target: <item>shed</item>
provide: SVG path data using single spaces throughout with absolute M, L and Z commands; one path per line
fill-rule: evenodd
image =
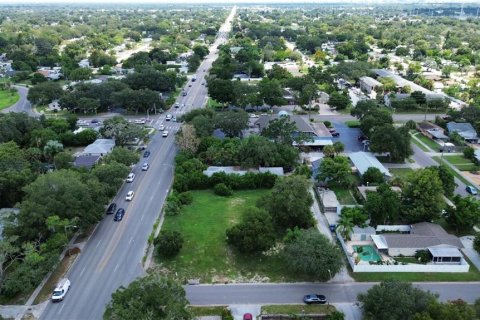
M 384 177 L 390 178 L 392 176 L 388 169 L 384 167 L 376 157 L 372 153 L 359 151 L 360 152 L 349 153 L 349 157 L 353 164 L 357 169 L 361 176 L 371 167 L 374 167 L 380 170 Z

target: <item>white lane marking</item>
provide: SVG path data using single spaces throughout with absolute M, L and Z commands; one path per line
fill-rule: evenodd
M 96 246 L 97 249 L 99 245 L 100 245 L 102 241 L 101 239 Z
M 113 272 L 115 273 L 118 268 L 119 264 L 117 264 L 116 267 L 115 267 Z
M 86 268 L 86 266 L 84 267 L 83 268 L 80 274 L 80 276 L 81 278 Z
M 141 223 L 143 221 L 144 215 L 143 213 L 140 220 Z
M 61 308 L 60 309 L 57 314 L 60 314 L 62 311 L 65 305 L 66 304 L 62 304 Z

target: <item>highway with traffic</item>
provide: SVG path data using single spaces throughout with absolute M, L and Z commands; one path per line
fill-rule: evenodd
M 156 128 L 163 124 L 170 129 L 168 137 L 162 137 L 162 132 L 156 132 L 151 138 L 148 149 L 151 153 L 146 159 L 142 157 L 132 170 L 136 175 L 133 182 L 124 184 L 113 201 L 117 204 L 117 208 L 125 208 L 126 214 L 122 221 L 114 222 L 112 215 L 108 215 L 99 223 L 74 264 L 66 276 L 71 280 L 71 287 L 64 301 L 54 304 L 49 302 L 40 319 L 73 320 L 101 319 L 106 306 L 111 298 L 111 294 L 121 286 L 126 286 L 136 278 L 145 274 L 142 264 L 142 260 L 146 252 L 148 238 L 160 213 L 173 180 L 174 158 L 176 154 L 175 133 L 180 128 L 180 124 L 172 121 L 166 122 L 162 115 L 153 123 Z M 216 40 L 210 49 L 210 53 L 198 68 L 197 80 L 193 82 L 189 81 L 185 86 L 186 96 L 180 95 L 176 102 L 186 106 L 171 110 L 172 115 L 180 115 L 195 107 L 202 107 L 207 98 L 207 89 L 202 83 L 213 62 L 217 57 L 217 47 L 221 44 L 225 43 L 235 11 L 234 7 L 220 30 Z M 125 201 L 126 193 L 131 190 L 136 191 L 132 201 Z M 141 167 L 147 161 L 151 167 L 146 171 L 142 171 Z

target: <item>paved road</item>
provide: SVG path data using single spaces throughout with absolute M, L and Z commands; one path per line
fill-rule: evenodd
M 31 116 L 35 117 L 39 116 L 39 114 L 33 111 L 32 105 L 31 105 L 30 101 L 27 100 L 28 89 L 24 86 L 15 85 L 12 87 L 16 88 L 19 94 L 20 98 L 15 104 L 8 108 L 2 110 L 1 112 L 5 113 L 10 112 L 24 112 L 30 115 Z
M 316 114 L 309 117 L 313 118 L 318 121 L 325 121 L 327 120 L 333 122 L 333 121 L 342 122 L 350 120 L 356 120 L 356 118 L 350 115 L 346 114 L 326 115 Z M 418 122 L 422 121 L 426 118 L 424 114 L 393 114 L 392 117 L 395 122 L 406 122 L 412 120 Z M 434 120 L 436 116 L 441 116 L 441 114 L 427 114 L 427 120 Z M 308 121 L 308 115 L 303 115 L 304 118 Z M 276 110 L 281 110 L 281 108 L 276 108 Z
M 302 303 L 302 298 L 305 294 L 314 293 L 318 293 L 325 294 L 331 303 L 353 302 L 357 300 L 357 295 L 368 290 L 375 283 L 305 283 L 283 284 L 254 284 L 210 285 L 186 286 L 187 298 L 192 305 L 219 305 L 242 304 L 283 304 Z M 480 283 L 474 283 L 416 283 L 415 285 L 425 290 L 429 290 L 439 294 L 442 301 L 454 300 L 460 298 L 472 304 L 480 295 Z
M 46 319 L 86 320 L 101 319 L 106 305 L 110 301 L 111 295 L 120 285 L 126 286 L 137 277 L 144 274 L 141 262 L 145 252 L 148 237 L 155 221 L 159 215 L 173 178 L 173 163 L 176 152 L 173 133 L 179 129 L 180 124 L 171 122 L 166 125 L 171 128 L 169 136 L 164 139 L 159 132 L 153 136 L 148 147 L 151 152 L 149 159 L 142 158 L 132 171 L 137 175 L 133 183 L 125 183 L 119 191 L 114 200 L 118 207 L 126 208 L 126 214 L 122 222 L 114 222 L 112 216 L 106 216 L 103 221 L 99 223 L 91 238 L 87 243 L 68 275 L 72 285 L 71 289 L 62 303 L 55 304 L 49 303 L 41 318 Z M 186 107 L 181 110 L 174 110 L 173 113 L 181 113 L 186 111 L 189 106 L 201 107 L 201 102 L 205 101 L 206 89 L 201 84 L 204 74 L 203 69 L 208 70 L 216 57 L 216 49 L 218 45 L 226 41 L 226 33 L 229 29 L 228 24 L 222 28 L 210 54 L 200 67 L 201 74 L 191 88 L 187 87 L 188 96 L 179 98 L 178 103 L 187 103 Z M 133 190 L 137 193 L 132 201 L 127 203 L 124 199 L 128 190 Z M 141 172 L 141 166 L 147 159 L 151 167 L 147 172 Z M 153 124 L 157 127 L 163 121 L 163 117 Z M 227 21 L 231 21 L 234 9 Z

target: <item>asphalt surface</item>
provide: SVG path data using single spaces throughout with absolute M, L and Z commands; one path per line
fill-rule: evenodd
M 287 304 L 302 303 L 302 299 L 304 295 L 313 293 L 326 295 L 328 301 L 332 303 L 355 302 L 359 293 L 365 292 L 376 283 L 305 283 L 283 284 L 240 284 L 218 285 L 208 285 L 186 286 L 187 298 L 192 305 L 221 305 L 244 304 Z M 472 304 L 480 295 L 480 283 L 476 282 L 464 283 L 415 283 L 414 285 L 424 290 L 428 290 L 439 294 L 440 300 L 445 301 L 461 299 Z
M 166 122 L 163 116 L 156 120 L 153 124 L 157 128 L 163 123 L 169 132 L 168 137 L 162 137 L 161 132 L 157 132 L 151 139 L 148 148 L 152 154 L 147 158 L 142 158 L 132 170 L 136 175 L 134 183 L 125 183 L 121 188 L 113 201 L 117 203 L 117 208 L 123 208 L 127 211 L 122 221 L 113 222 L 113 216 L 106 216 L 99 224 L 67 275 L 72 285 L 64 301 L 56 304 L 49 303 L 40 319 L 71 320 L 79 320 L 102 319 L 104 310 L 111 298 L 111 294 L 121 286 L 126 286 L 137 277 L 145 274 L 141 263 L 147 247 L 147 240 L 152 230 L 152 226 L 158 217 L 172 182 L 173 176 L 173 166 L 176 149 L 174 142 L 175 134 L 181 125 L 172 121 Z M 217 46 L 225 42 L 229 24 L 227 22 L 220 30 L 218 37 L 209 54 L 198 69 L 197 80 L 186 84 L 187 97 L 180 96 L 177 102 L 181 104 L 186 103 L 185 107 L 172 110 L 171 113 L 178 116 L 193 107 L 201 107 L 205 101 L 207 92 L 205 86 L 201 84 L 204 80 L 204 76 L 217 56 Z M 131 202 L 125 201 L 126 193 L 131 190 L 135 191 L 135 196 Z M 145 161 L 151 165 L 148 171 L 142 173 L 141 166 Z M 232 15 L 226 20 L 231 21 Z
M 13 105 L 8 108 L 2 110 L 1 112 L 5 113 L 10 112 L 23 112 L 33 117 L 38 117 L 39 115 L 38 113 L 34 112 L 31 103 L 27 100 L 28 88 L 23 86 L 15 85 L 12 87 L 16 88 L 19 94 L 19 100 Z

